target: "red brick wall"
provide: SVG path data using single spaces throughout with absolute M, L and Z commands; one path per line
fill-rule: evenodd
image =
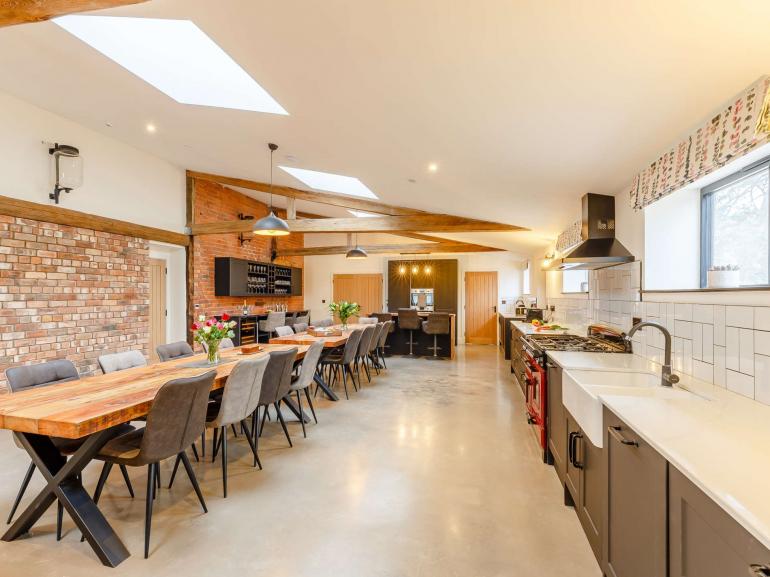
M 82 375 L 98 370 L 97 357 L 103 353 L 137 349 L 147 355 L 149 323 L 149 246 L 146 240 L 25 219 L 0 216 L 0 389 L 5 389 L 5 369 L 11 366 L 34 363 L 57 358 L 66 358 L 74 362 Z
M 194 255 L 193 304 L 198 305 L 197 314 L 215 315 L 223 312 L 239 313 L 244 297 L 215 297 L 214 292 L 214 258 L 227 256 L 246 259 L 270 262 L 271 238 L 255 236 L 246 232 L 245 237 L 254 239 L 240 247 L 237 234 L 197 235 L 194 241 Z M 237 220 L 239 213 L 252 215 L 257 219 L 268 214 L 268 207 L 263 203 L 229 188 L 199 179 L 195 184 L 194 223 Z M 290 310 L 304 310 L 304 298 L 300 296 L 254 296 L 245 298 L 248 305 L 262 307 L 275 303 L 287 304 Z M 277 239 L 278 248 L 298 248 L 304 246 L 303 235 L 293 233 Z M 276 263 L 303 268 L 303 257 L 276 258 Z M 280 216 L 285 217 L 284 211 L 276 211 Z

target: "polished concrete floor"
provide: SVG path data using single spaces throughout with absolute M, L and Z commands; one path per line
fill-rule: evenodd
M 115 570 L 102 567 L 71 521 L 65 518 L 65 539 L 56 543 L 54 506 L 27 538 L 10 543 L 0 542 L 0 576 L 35 576 L 140 575 L 190 577 L 241 575 L 367 577 L 520 577 L 554 575 L 597 577 L 600 573 L 573 510 L 563 505 L 563 492 L 552 469 L 541 462 L 533 434 L 525 422 L 521 392 L 513 388 L 507 363 L 494 347 L 460 347 L 456 362 L 393 358 L 387 371 L 346 402 L 318 402 L 319 425 L 310 425 L 305 440 L 296 421 L 289 426 L 296 446 L 289 449 L 277 423 L 268 423 L 260 448 L 264 471 L 252 469 L 250 453 L 243 439 L 231 439 L 229 498 L 222 499 L 219 465 L 194 463 L 210 510 L 203 515 L 185 476 L 181 474 L 172 490 L 163 489 L 155 505 L 150 559 L 142 559 L 145 470 L 131 470 L 138 498 L 131 500 L 117 470 L 111 475 L 100 506 L 133 555 Z M 0 434 L 0 512 L 4 519 L 28 463 L 27 455 L 13 445 L 9 433 Z M 86 469 L 86 484 L 93 488 L 100 467 L 94 463 Z M 31 489 L 37 490 L 43 482 L 37 473 Z M 163 465 L 163 480 L 168 480 L 170 462 Z

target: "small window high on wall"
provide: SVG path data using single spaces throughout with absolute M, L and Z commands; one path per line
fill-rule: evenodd
M 531 294 L 531 266 L 528 260 L 526 267 L 523 271 L 522 290 L 522 294 L 527 295 Z
M 770 159 L 765 159 L 760 164 L 756 164 L 703 188 L 701 192 L 701 287 L 707 287 L 707 270 L 739 269 L 739 286 L 770 285 Z
M 562 293 L 588 293 L 588 270 L 565 270 L 562 274 Z

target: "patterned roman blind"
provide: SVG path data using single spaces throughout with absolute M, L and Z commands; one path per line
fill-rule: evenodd
M 770 141 L 770 75 L 764 75 L 735 97 L 717 114 L 705 122 L 683 140 L 667 151 L 635 177 L 628 193 L 631 205 L 638 210 L 714 171 L 729 162 Z

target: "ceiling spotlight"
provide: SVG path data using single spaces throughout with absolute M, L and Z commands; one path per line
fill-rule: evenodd
M 146 131 L 151 134 L 156 132 L 157 129 L 155 125 L 151 123 L 148 123 L 146 126 Z
M 437 163 L 433 162 L 432 162 L 428 164 L 427 168 L 429 172 L 433 173 L 437 172 L 439 167 Z

